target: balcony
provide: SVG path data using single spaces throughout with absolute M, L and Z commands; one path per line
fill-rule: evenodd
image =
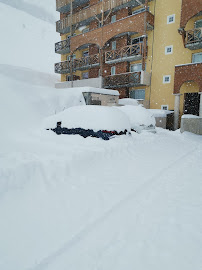
M 130 87 L 137 86 L 150 85 L 150 74 L 145 71 L 142 71 L 138 72 L 131 72 L 114 75 L 104 77 L 104 87 L 107 88 L 115 88 Z
M 192 30 L 186 31 L 185 40 L 185 47 L 191 50 L 195 50 L 200 49 L 202 48 L 202 28 L 197 28 Z
M 105 63 L 109 64 L 121 62 L 126 61 L 130 62 L 133 61 L 140 60 L 142 57 L 142 44 L 140 43 L 138 44 L 136 44 L 124 47 L 120 49 L 113 50 L 105 52 Z
M 94 67 L 99 66 L 100 62 L 100 54 L 93 54 L 95 55 L 91 55 L 77 59 L 74 59 L 73 62 L 73 70 L 83 70 Z
M 68 40 L 64 40 L 60 42 L 55 43 L 55 53 L 61 54 L 65 54 L 70 53 L 70 39 L 66 39 Z
M 154 25 L 154 15 L 147 11 L 145 12 L 144 10 L 144 12 L 126 17 L 116 21 L 116 22 L 105 25 L 103 27 L 95 29 L 86 33 L 71 37 L 71 51 L 73 51 L 85 44 L 97 44 L 101 49 L 105 43 L 109 40 L 114 37 L 119 36 L 125 33 L 137 33 L 144 34 L 144 26 L 145 14 L 147 18 L 147 30 L 150 30 Z
M 64 74 L 70 73 L 71 62 L 72 64 L 72 70 L 74 71 L 79 70 L 83 70 L 98 66 L 99 66 L 100 62 L 100 54 L 94 54 L 96 55 L 91 55 L 77 59 L 73 59 L 72 63 L 70 60 L 69 60 L 62 62 L 56 63 L 55 66 L 55 73 Z
M 64 34 L 70 32 L 70 25 L 77 25 L 77 27 L 81 26 L 82 25 L 88 24 L 93 20 L 95 19 L 95 15 L 98 15 L 102 13 L 102 11 L 106 12 L 112 9 L 115 11 L 121 8 L 133 6 L 134 7 L 139 5 L 137 1 L 131 0 L 108 0 L 104 1 L 104 2 L 101 1 L 96 4 L 92 5 L 87 8 L 83 9 L 80 11 L 73 14 L 72 17 L 69 15 L 65 18 L 56 22 L 56 31 L 62 34 Z M 63 0 L 63 1 L 67 2 L 71 2 L 68 0 Z
M 70 63 L 72 62 L 68 61 L 63 61 L 65 62 L 60 62 L 55 64 L 55 73 L 64 74 L 66 74 L 70 72 Z
M 56 9 L 57 11 L 62 13 L 66 13 L 70 11 L 70 8 L 71 0 L 56 0 Z M 75 8 L 81 5 L 85 4 L 89 2 L 89 0 L 72 0 L 73 8 Z

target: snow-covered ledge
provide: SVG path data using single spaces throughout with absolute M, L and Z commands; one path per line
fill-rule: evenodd
M 188 114 L 189 115 L 183 115 L 181 119 L 181 126 L 180 131 L 182 132 L 186 131 L 191 132 L 195 134 L 202 135 L 202 117 Z

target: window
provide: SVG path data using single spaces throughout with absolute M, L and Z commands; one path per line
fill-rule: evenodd
M 71 81 L 71 75 L 67 75 L 66 77 L 66 81 Z
M 133 72 L 140 72 L 142 69 L 142 64 L 133 64 L 132 66 L 131 64 L 130 71 Z
M 83 51 L 83 57 L 85 57 L 89 56 L 89 51 Z
M 116 73 L 116 68 L 117 67 L 113 66 L 111 68 L 111 75 L 115 75 Z
M 88 79 L 89 78 L 88 74 L 89 76 L 88 72 L 83 72 L 82 75 L 82 79 Z
M 131 44 L 133 45 L 134 44 L 143 43 L 143 41 L 144 37 L 142 36 L 138 37 L 137 37 L 133 39 L 132 38 Z
M 145 98 L 145 89 L 139 89 L 135 90 L 131 90 L 130 93 L 130 98 L 141 100 L 144 100 Z
M 199 21 L 196 21 L 194 25 L 196 29 L 197 28 L 202 28 L 202 20 L 197 20 Z
M 72 60 L 71 59 L 71 55 L 68 55 L 67 58 L 68 61 Z M 74 53 L 72 56 L 72 59 L 76 59 L 76 55 Z
M 170 83 L 171 79 L 171 75 L 167 75 L 163 76 L 163 83 L 166 84 L 166 83 Z
M 117 22 L 116 21 L 116 15 L 113 15 L 111 18 L 111 23 Z
M 192 57 L 192 63 L 202 63 L 202 53 L 195 53 L 197 54 L 193 54 Z
M 88 27 L 84 29 L 82 31 L 83 34 L 89 32 L 89 27 Z
M 175 14 L 167 16 L 167 24 L 175 23 Z
M 139 8 L 141 9 L 134 10 L 132 13 L 132 15 L 138 14 L 144 12 L 145 10 L 145 8 Z M 147 11 L 149 11 L 149 7 L 148 6 Z
M 168 110 L 168 105 L 161 105 L 161 110 Z
M 112 50 L 116 50 L 116 41 L 112 41 Z
M 165 53 L 166 55 L 174 53 L 173 52 L 173 45 L 169 45 L 171 46 L 166 46 L 165 49 Z

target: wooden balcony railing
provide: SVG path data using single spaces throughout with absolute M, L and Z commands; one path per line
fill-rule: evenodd
M 65 52 L 63 53 L 68 53 L 68 52 L 70 49 L 70 38 L 66 39 L 68 40 L 64 40 L 56 43 L 55 46 L 55 51 L 56 53 L 60 53 Z
M 72 15 L 72 20 L 70 15 L 69 15 L 65 18 L 56 22 L 56 31 L 60 33 L 65 33 L 65 29 L 69 27 L 71 24 L 72 23 L 73 25 L 90 18 L 102 13 L 103 10 L 105 12 L 109 10 L 128 3 L 134 1 L 132 0 L 103 0 L 103 8 L 102 5 L 102 1 L 101 1 L 94 5 L 92 5 L 88 8 L 82 10 Z M 65 2 L 63 3 L 69 2 L 69 0 L 63 0 Z M 57 2 L 62 2 L 62 0 L 57 0 L 59 1 Z
M 185 44 L 188 45 L 186 44 L 191 44 L 199 42 L 202 42 L 202 28 L 197 28 L 195 29 L 186 31 Z
M 68 60 L 69 61 L 60 62 L 55 64 L 55 73 L 63 74 L 71 72 L 70 71 L 70 61 Z
M 96 55 L 91 55 L 77 59 L 74 59 L 73 62 L 73 69 L 77 69 L 88 68 L 92 66 L 99 65 L 100 61 L 100 54 L 94 54 Z
M 56 0 L 56 10 L 58 10 L 63 7 L 70 4 L 71 2 L 71 0 Z
M 72 62 L 72 67 L 73 71 L 76 70 L 82 69 L 89 68 L 93 66 L 99 65 L 100 61 L 100 54 L 94 54 L 96 55 L 92 55 L 84 57 L 77 59 L 73 59 L 73 61 L 69 60 L 62 62 L 56 63 L 55 66 L 55 73 L 63 74 L 71 72 L 70 71 L 71 64 Z
M 138 44 L 130 45 L 122 48 L 120 49 L 113 50 L 105 52 L 105 62 L 113 61 L 114 60 L 123 59 L 135 56 L 142 55 L 142 44 L 140 43 Z
M 126 73 L 114 75 L 112 75 L 110 76 L 104 77 L 104 86 L 109 88 L 114 87 L 127 87 L 136 85 L 140 84 L 141 80 L 141 72 L 130 72 Z

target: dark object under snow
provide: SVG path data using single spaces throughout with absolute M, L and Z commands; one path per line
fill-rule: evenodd
M 53 131 L 58 135 L 64 134 L 71 135 L 79 135 L 85 138 L 88 137 L 102 138 L 104 140 L 108 140 L 112 137 L 116 135 L 125 135 L 129 132 L 125 129 L 125 130 L 120 132 L 114 131 L 101 130 L 97 131 L 93 131 L 92 129 L 74 128 L 70 128 L 61 127 L 62 122 L 57 122 L 57 127 L 53 129 L 47 129 Z

